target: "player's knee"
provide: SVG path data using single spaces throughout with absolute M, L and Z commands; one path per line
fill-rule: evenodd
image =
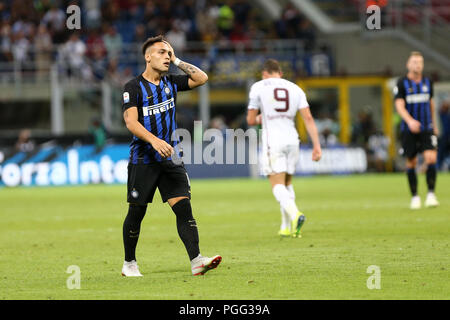
M 125 220 L 125 223 L 133 224 L 140 224 L 144 217 L 146 212 L 147 207 L 146 205 L 142 205 L 134 204 L 130 203 L 127 216 Z
M 415 168 L 417 164 L 417 157 L 413 157 L 415 158 L 407 158 L 406 162 L 406 166 L 408 169 L 413 168 Z
M 172 208 L 175 205 L 179 202 L 185 199 L 188 199 L 189 201 L 189 197 L 185 196 L 181 196 L 179 197 L 171 198 L 167 200 L 167 202 Z
M 184 197 L 178 201 L 172 206 L 172 210 L 175 214 L 177 217 L 177 219 L 189 220 L 193 220 L 192 209 L 190 199 L 186 197 Z
M 437 152 L 433 151 L 429 151 L 431 152 L 426 152 L 424 153 L 424 157 L 425 163 L 429 165 L 431 164 L 435 164 L 437 160 Z

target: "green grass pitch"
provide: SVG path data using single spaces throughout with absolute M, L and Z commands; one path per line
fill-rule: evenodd
M 273 197 L 267 179 L 192 180 L 192 205 L 199 229 L 202 255 L 222 254 L 223 260 L 219 267 L 203 276 L 191 277 L 189 260 L 176 231 L 175 216 L 167 205 L 162 204 L 158 192 L 143 222 L 137 252 L 142 278 L 125 278 L 120 275 L 123 261 L 122 224 L 128 208 L 125 199 L 126 185 L 107 186 L 103 185 L 73 187 L 0 189 L 0 299 L 212 299 L 223 300 L 258 299 L 448 299 L 450 291 L 450 252 L 449 248 L 450 228 L 450 174 L 438 174 L 437 195 L 441 204 L 439 208 L 410 211 L 406 177 L 402 174 L 384 175 L 330 176 L 298 177 L 294 179 L 298 207 L 307 215 L 302 239 L 278 238 L 277 233 L 280 222 L 279 207 Z M 68 277 L 67 268 L 72 265 L 80 266 L 81 274 L 81 289 L 68 289 L 66 283 Z M 377 265 L 381 271 L 381 289 L 369 290 L 367 267 Z M 425 176 L 419 175 L 419 190 L 423 201 L 426 191 Z

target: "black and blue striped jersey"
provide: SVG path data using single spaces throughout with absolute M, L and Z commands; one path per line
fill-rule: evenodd
M 398 80 L 397 85 L 394 89 L 395 99 L 400 98 L 405 100 L 405 108 L 413 118 L 421 123 L 421 131 L 424 132 L 433 130 L 432 114 L 431 113 L 430 101 L 433 96 L 433 83 L 429 78 L 423 77 L 419 84 L 413 81 L 404 76 Z M 408 126 L 404 120 L 402 120 L 400 127 L 401 132 L 410 131 Z
M 159 84 L 152 84 L 141 75 L 127 82 L 124 87 L 122 111 L 132 107 L 137 107 L 138 111 L 138 120 L 147 130 L 160 139 L 164 140 L 175 148 L 179 142 L 177 136 L 172 140 L 172 134 L 177 129 L 176 118 L 176 99 L 178 91 L 182 91 L 189 90 L 187 75 L 168 75 L 162 77 Z M 133 136 L 130 146 L 130 156 L 129 161 L 133 164 L 141 163 L 146 164 L 168 160 L 172 160 L 171 157 L 163 159 L 160 155 L 149 143 L 143 141 L 135 136 Z

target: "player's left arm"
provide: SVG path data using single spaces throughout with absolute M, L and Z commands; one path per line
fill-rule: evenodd
M 206 73 L 199 68 L 193 65 L 183 61 L 179 59 L 175 56 L 174 51 L 170 44 L 166 42 L 171 52 L 171 62 L 173 63 L 180 69 L 187 74 L 189 78 L 188 81 L 188 85 L 190 89 L 195 88 L 204 84 L 208 81 L 208 77 Z
M 250 89 L 249 96 L 249 100 L 247 117 L 246 119 L 249 126 L 261 125 L 262 123 L 262 117 L 261 113 L 259 113 L 261 109 L 261 105 L 257 88 L 255 83 Z
M 311 139 L 313 146 L 312 160 L 315 161 L 319 161 L 321 157 L 322 154 L 318 132 L 314 119 L 312 115 L 309 107 L 304 107 L 299 110 L 301 116 L 304 122 L 307 131 Z
M 247 123 L 250 126 L 260 125 L 261 123 L 261 114 L 257 114 L 259 113 L 259 110 L 257 109 L 248 109 L 247 118 L 246 117 Z
M 432 97 L 430 100 L 430 110 L 433 127 L 433 132 L 436 137 L 440 136 L 439 135 L 439 130 L 437 124 L 436 116 L 435 111 L 435 105 L 434 100 Z
M 438 123 L 436 118 L 435 109 L 435 105 L 433 95 L 434 97 L 434 84 L 430 79 L 429 82 L 429 86 L 430 100 L 429 105 L 430 107 L 431 119 L 433 127 L 433 134 L 437 137 L 439 136 L 439 132 Z

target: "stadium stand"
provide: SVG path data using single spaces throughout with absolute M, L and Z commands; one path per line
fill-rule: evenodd
M 365 76 L 388 77 L 404 73 L 404 56 L 419 44 L 427 59 L 427 71 L 434 80 L 449 78 L 448 61 L 449 44 L 447 40 L 450 22 L 450 1 L 422 0 L 383 1 L 357 0 L 291 0 L 266 1 L 228 0 L 151 0 L 91 0 L 9 0 L 0 2 L 0 102 L 0 138 L 3 144 L 13 145 L 23 128 L 30 128 L 39 143 L 55 135 L 65 143 L 70 141 L 93 142 L 92 137 L 88 133 L 93 119 L 102 119 L 109 137 L 114 137 L 118 141 L 126 141 L 128 137 L 120 113 L 120 93 L 124 84 L 144 68 L 139 46 L 150 36 L 165 34 L 180 57 L 205 69 L 209 73 L 210 126 L 224 128 L 245 127 L 244 115 L 248 86 L 257 79 L 259 63 L 268 55 L 281 61 L 286 78 L 295 81 L 302 81 L 317 92 L 310 97 L 319 123 L 323 124 L 323 141 L 332 144 L 339 142 L 348 144 L 358 140 L 352 136 L 352 127 L 357 128 L 358 113 L 368 104 L 360 102 L 362 98 L 380 96 L 379 91 L 356 94 L 359 106 L 350 108 L 351 118 L 344 124 L 342 118 L 343 104 L 338 100 L 343 90 L 327 77 L 340 76 Z M 183 106 L 178 119 L 192 131 L 192 121 L 202 117 L 197 107 L 202 99 L 200 94 L 179 95 Z M 365 8 L 373 3 L 382 6 L 383 27 L 390 32 L 370 33 L 365 28 Z M 66 7 L 77 4 L 81 9 L 82 29 L 70 31 L 66 26 Z M 315 89 L 307 80 L 312 77 L 322 77 L 327 88 Z M 53 120 L 54 106 L 63 105 L 64 115 Z M 382 126 L 382 119 L 378 116 L 374 132 L 378 132 Z M 381 102 L 372 102 L 372 108 L 381 108 Z M 20 121 L 17 116 L 18 105 L 21 111 Z M 104 107 L 111 106 L 106 113 Z M 389 57 L 382 53 L 389 52 Z

